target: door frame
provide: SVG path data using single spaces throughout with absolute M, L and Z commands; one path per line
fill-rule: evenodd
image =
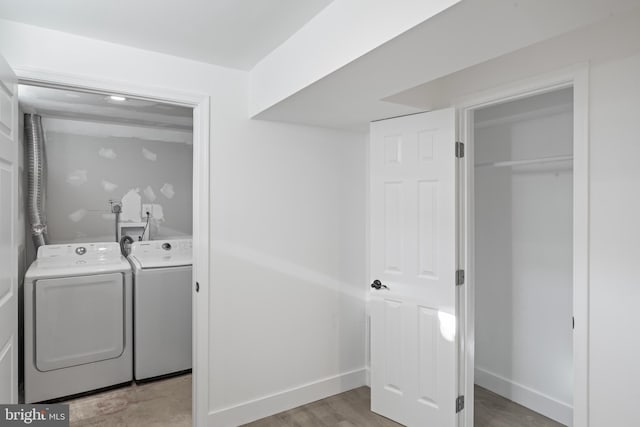
M 203 93 L 187 92 L 109 80 L 104 78 L 90 77 L 29 68 L 14 68 L 19 84 L 26 84 L 73 90 L 87 91 L 96 93 L 117 94 L 173 104 L 193 108 L 193 259 L 192 308 L 193 363 L 192 388 L 192 413 L 194 426 L 207 426 L 208 420 L 209 386 L 208 382 L 209 354 L 209 290 L 211 283 L 210 259 L 211 243 L 210 227 L 211 209 L 210 189 L 211 185 L 210 156 L 210 95 Z M 202 285 L 196 293 L 196 282 Z
M 474 161 L 473 114 L 476 109 L 573 86 L 574 101 L 573 123 L 573 311 L 575 326 L 573 333 L 573 367 L 574 371 L 573 426 L 589 427 L 588 410 L 589 388 L 588 359 L 589 303 L 589 86 L 589 67 L 586 62 L 554 72 L 482 92 L 463 99 L 456 103 L 459 115 L 459 134 L 465 144 L 465 155 L 460 166 L 459 187 L 460 200 L 459 221 L 459 253 L 460 263 L 466 272 L 466 285 L 461 287 L 461 356 L 460 373 L 462 393 L 467 403 L 460 426 L 473 427 L 474 409 L 475 328 L 474 209 Z

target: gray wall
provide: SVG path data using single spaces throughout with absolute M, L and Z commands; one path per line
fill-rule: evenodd
M 53 119 L 44 119 L 43 124 L 46 137 L 45 145 L 47 168 L 45 213 L 47 218 L 49 243 L 58 243 L 98 241 L 109 241 L 115 239 L 114 215 L 110 213 L 109 199 L 119 200 L 132 189 L 138 189 L 143 203 L 153 203 L 162 205 L 164 221 L 152 220 L 152 239 L 157 238 L 192 235 L 192 145 L 182 143 L 109 136 L 90 136 L 48 131 L 46 126 L 54 127 Z M 165 182 L 173 186 L 174 194 L 170 199 L 160 191 Z M 143 148 L 155 154 L 155 161 L 143 156 Z M 149 186 L 153 191 L 156 200 L 151 200 L 144 191 Z

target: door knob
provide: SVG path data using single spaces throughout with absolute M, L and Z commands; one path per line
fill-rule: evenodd
M 378 290 L 383 288 L 384 289 L 389 289 L 386 285 L 382 284 L 381 280 L 375 279 L 371 285 L 371 287 Z

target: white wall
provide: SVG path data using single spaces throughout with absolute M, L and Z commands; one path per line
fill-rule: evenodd
M 254 412 L 247 408 L 231 409 L 226 416 L 224 410 L 247 400 L 259 399 L 275 392 L 330 378 L 339 373 L 356 371 L 356 375 L 339 380 L 350 382 L 364 373 L 364 298 L 365 294 L 364 245 L 364 138 L 329 131 L 321 133 L 308 128 L 257 122 L 253 131 L 262 137 L 257 144 L 245 138 L 220 148 L 213 166 L 223 177 L 234 178 L 232 182 L 214 192 L 214 202 L 229 207 L 216 213 L 212 222 L 219 224 L 235 222 L 243 226 L 232 228 L 220 227 L 214 247 L 213 273 L 225 286 L 213 288 L 211 317 L 212 378 L 217 378 L 211 389 L 211 410 L 220 411 L 219 425 L 225 425 L 232 413 L 248 421 Z M 232 172 L 238 165 L 226 162 L 228 158 L 242 159 L 245 173 Z M 305 393 L 290 398 L 298 399 Z
M 365 138 L 361 134 L 248 120 L 247 109 L 248 78 L 246 73 L 0 20 L 0 51 L 13 67 L 29 67 L 141 85 L 207 93 L 211 96 L 212 234 L 212 264 L 213 281 L 210 285 L 210 412 L 210 426 L 236 425 L 250 417 L 271 413 L 299 403 L 286 394 L 282 400 L 262 398 L 316 382 L 317 386 L 304 388 L 298 399 L 311 400 L 364 383 L 364 298 Z
M 638 408 L 638 385 L 640 381 L 640 366 L 637 362 L 640 351 L 640 336 L 637 332 L 640 321 L 640 280 L 636 269 L 640 256 L 638 219 L 640 215 L 640 200 L 638 193 L 640 174 L 638 163 L 640 156 L 640 86 L 637 81 L 640 74 L 640 51 L 628 56 L 595 63 L 591 66 L 590 81 L 590 153 L 591 157 L 590 192 L 590 352 L 590 414 L 592 427 L 622 426 L 640 425 L 640 412 Z
M 564 424 L 571 424 L 573 388 L 572 287 L 572 170 L 570 162 L 514 167 L 477 166 L 475 172 L 476 231 L 475 252 L 476 331 L 475 335 L 476 383 Z M 572 154 L 572 90 L 564 90 L 477 111 L 475 117 L 474 149 L 476 165 L 508 160 L 533 159 Z

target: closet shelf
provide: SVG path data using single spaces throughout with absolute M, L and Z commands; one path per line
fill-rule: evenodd
M 534 159 L 519 160 L 505 161 L 484 163 L 480 163 L 475 165 L 476 168 L 489 167 L 506 167 L 526 165 L 530 165 L 551 163 L 571 161 L 573 160 L 573 156 L 553 156 L 555 157 L 550 157 Z

